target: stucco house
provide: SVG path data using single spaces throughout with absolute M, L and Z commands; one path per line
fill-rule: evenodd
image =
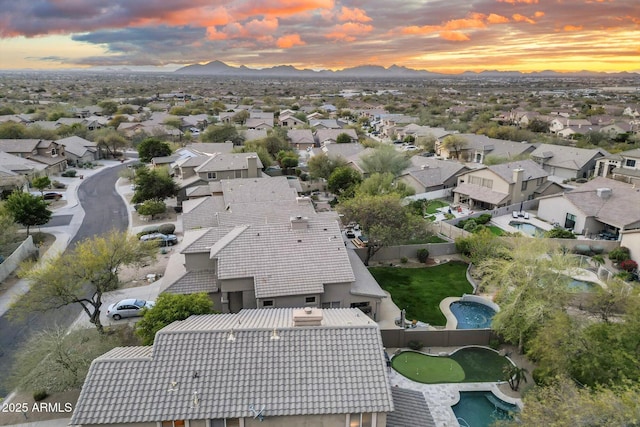
M 297 118 L 293 115 L 285 114 L 287 115 L 280 115 L 278 118 L 278 125 L 282 127 L 292 129 L 296 127 L 303 126 L 307 125 L 304 121 Z
M 466 204 L 473 209 L 492 209 L 513 204 L 532 199 L 548 194 L 552 194 L 562 191 L 561 187 L 547 180 L 548 174 L 541 167 L 531 160 L 520 161 L 496 165 L 472 170 L 459 174 L 457 186 L 453 191 L 455 204 Z
M 355 130 L 356 129 L 346 128 L 344 129 L 319 129 L 314 132 L 314 136 L 316 144 L 320 146 L 332 143 L 336 143 L 339 135 L 344 134 L 349 135 L 351 143 L 358 143 L 358 136 Z
M 587 149 L 568 146 L 564 146 L 549 144 L 540 144 L 531 154 L 531 158 L 539 164 L 543 169 L 549 173 L 551 179 L 558 181 L 590 177 L 594 175 L 596 162 L 598 159 L 610 155 L 607 151 L 599 148 L 595 149 Z
M 614 179 L 637 185 L 640 184 L 640 149 L 634 149 L 599 158 L 596 162 L 596 175 Z
M 90 162 L 93 162 L 100 159 L 100 151 L 98 148 L 96 143 L 77 136 L 72 136 L 55 141 L 59 144 L 64 146 L 67 159 L 70 164 Z
M 74 426 L 184 427 L 321 426 L 356 426 L 383 427 L 387 425 L 387 415 L 395 410 L 379 327 L 357 309 L 299 309 L 243 310 L 239 313 L 192 316 L 185 320 L 172 323 L 157 333 L 153 347 L 118 347 L 97 358 L 92 362 L 70 422 Z
M 29 159 L 42 164 L 46 166 L 43 172 L 47 175 L 63 172 L 67 167 L 67 161 L 64 146 L 52 140 L 30 139 L 0 139 L 0 150 L 18 157 Z
M 438 138 L 435 143 L 435 151 L 438 155 L 448 159 L 456 159 L 460 161 L 478 163 L 484 163 L 485 159 L 489 156 L 496 158 L 511 159 L 520 158 L 533 152 L 535 148 L 534 144 L 490 138 L 485 135 L 471 134 L 460 134 L 456 136 L 462 139 L 464 143 L 459 150 L 457 158 L 455 151 L 447 148 L 443 143 L 446 136 Z
M 313 148 L 316 144 L 313 133 L 312 133 L 311 129 L 289 129 L 287 132 L 287 137 L 290 145 L 298 150 L 305 150 L 308 148 Z
M 597 177 L 570 191 L 540 198 L 538 210 L 538 217 L 551 223 L 556 223 L 579 234 L 587 236 L 596 236 L 601 235 L 618 237 L 621 231 L 640 229 L 640 192 L 632 185 L 604 177 Z
M 461 173 L 471 170 L 464 165 L 455 161 L 434 159 L 420 156 L 413 156 L 410 158 L 411 166 L 404 171 L 398 178 L 413 188 L 417 195 L 455 187 L 457 184 L 457 176 Z

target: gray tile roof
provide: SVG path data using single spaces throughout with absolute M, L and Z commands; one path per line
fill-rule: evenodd
M 184 148 L 187 150 L 192 150 L 203 154 L 224 153 L 231 153 L 233 150 L 233 143 L 229 142 L 230 143 L 193 143 L 189 144 Z
M 448 180 L 460 173 L 468 170 L 468 168 L 459 162 L 427 158 L 420 156 L 411 156 L 411 165 L 404 173 L 412 176 L 426 188 L 441 185 Z
M 289 139 L 291 144 L 314 144 L 315 142 L 313 134 L 311 129 L 291 129 L 287 131 L 287 136 Z
M 248 169 L 248 163 L 247 159 L 250 157 L 257 157 L 256 153 L 246 152 L 248 153 L 218 153 L 210 157 L 203 163 L 195 168 L 196 172 L 200 173 L 205 172 L 212 172 L 232 170 L 241 170 Z M 257 161 L 257 167 L 261 169 L 263 166 L 258 156 Z
M 71 419 L 71 424 L 101 424 L 155 422 L 170 419 L 202 419 L 254 417 L 248 406 L 264 407 L 265 418 L 278 416 L 389 412 L 394 409 L 391 389 L 388 382 L 380 332 L 377 325 L 362 326 L 330 326 L 281 328 L 277 330 L 279 340 L 271 340 L 271 329 L 234 329 L 235 341 L 229 341 L 227 329 L 197 330 L 193 331 L 163 330 L 157 334 L 151 357 L 136 348 L 130 351 L 131 359 L 127 358 L 126 350 L 114 350 L 92 363 Z M 269 314 L 272 310 L 255 310 Z M 197 403 L 193 398 L 197 391 Z
M 590 160 L 605 156 L 609 156 L 608 152 L 602 149 L 587 149 L 568 146 L 563 146 L 548 144 L 540 144 L 531 154 L 531 158 L 545 158 L 545 165 L 553 166 L 573 170 L 578 170 L 584 167 Z
M 629 184 L 606 178 L 601 177 L 597 177 L 575 189 L 558 196 L 548 196 L 551 197 L 563 197 L 570 201 L 575 206 L 587 216 L 594 217 L 600 221 L 621 228 L 634 228 L 640 225 L 640 191 Z M 602 198 L 597 195 L 597 188 L 610 188 L 612 191 L 610 198 Z
M 355 276 L 355 280 L 351 287 L 350 293 L 356 295 L 367 296 L 381 298 L 386 298 L 387 296 L 383 290 L 364 264 L 363 262 L 353 249 L 348 249 L 348 255 L 351 266 Z
M 0 139 L 0 151 L 3 151 L 7 153 L 30 153 L 37 148 L 38 145 L 41 140 L 37 139 Z
M 423 394 L 419 391 L 395 387 L 391 388 L 394 405 L 394 411 L 387 415 L 387 422 L 386 427 L 435 427 L 435 423 Z
M 520 161 L 507 163 L 489 166 L 488 168 L 499 176 L 505 181 L 510 184 L 514 183 L 513 176 L 513 170 L 519 168 L 523 169 L 523 180 L 525 181 L 534 180 L 548 176 L 547 172 L 535 162 L 531 160 Z
M 201 271 L 188 271 L 181 277 L 167 287 L 163 292 L 178 294 L 190 294 L 202 292 L 213 293 L 218 291 L 218 287 L 216 274 L 214 270 L 203 270 Z
M 60 139 L 56 141 L 59 144 L 65 146 L 65 152 L 73 154 L 79 157 L 85 155 L 88 150 L 88 147 L 96 147 L 97 144 L 93 142 L 77 136 L 71 136 L 66 138 Z
M 496 192 L 486 187 L 481 186 L 468 183 L 462 183 L 457 186 L 453 191 L 456 193 L 458 193 L 469 196 L 476 200 L 478 200 L 492 204 L 496 205 L 501 203 L 509 196 L 508 194 Z
M 355 129 L 346 128 L 344 129 L 318 129 L 314 135 L 317 142 L 321 144 L 327 140 L 331 140 L 336 141 L 338 136 L 343 133 L 348 135 L 353 139 L 351 140 L 357 141 L 358 137 Z

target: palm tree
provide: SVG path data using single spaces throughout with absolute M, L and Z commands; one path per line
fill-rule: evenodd
M 518 391 L 521 381 L 527 382 L 526 374 L 528 373 L 528 369 L 515 365 L 511 365 L 509 366 L 505 366 L 504 370 L 506 378 L 510 386 L 513 391 Z

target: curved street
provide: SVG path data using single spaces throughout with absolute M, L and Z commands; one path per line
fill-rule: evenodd
M 52 232 L 66 241 L 63 246 L 72 247 L 81 240 L 116 229 L 122 231 L 128 228 L 128 208 L 115 188 L 119 171 L 127 165 L 117 165 L 112 167 L 105 167 L 83 180 L 77 188 L 77 204 L 74 195 L 69 196 L 69 205 L 55 212 L 52 219 L 56 225 L 50 228 L 43 227 L 45 232 Z M 12 375 L 10 369 L 15 354 L 20 347 L 33 333 L 54 326 L 67 327 L 80 315 L 81 309 L 78 303 L 58 309 L 42 313 L 31 313 L 21 318 L 9 320 L 4 313 L 0 318 L 0 367 L 0 397 L 6 396 L 10 391 L 7 379 Z M 56 217 L 61 217 L 63 226 L 57 226 Z

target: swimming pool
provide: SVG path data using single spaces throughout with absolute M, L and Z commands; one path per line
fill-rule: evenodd
M 571 280 L 568 286 L 571 291 L 580 292 L 595 292 L 600 286 L 594 282 L 586 281 L 575 279 L 571 279 Z
M 455 301 L 450 304 L 449 308 L 458 321 L 456 329 L 481 329 L 490 328 L 493 317 L 496 313 L 496 311 L 490 307 L 484 304 L 472 301 Z
M 456 405 L 452 406 L 454 413 L 461 427 L 488 427 L 498 420 L 508 420 L 513 419 L 513 414 L 519 411 L 517 405 L 511 404 L 502 400 L 497 397 L 490 391 L 475 391 L 471 392 L 460 392 L 460 400 Z
M 510 221 L 509 226 L 513 227 L 531 236 L 535 236 L 544 234 L 544 230 L 532 224 L 515 221 Z

